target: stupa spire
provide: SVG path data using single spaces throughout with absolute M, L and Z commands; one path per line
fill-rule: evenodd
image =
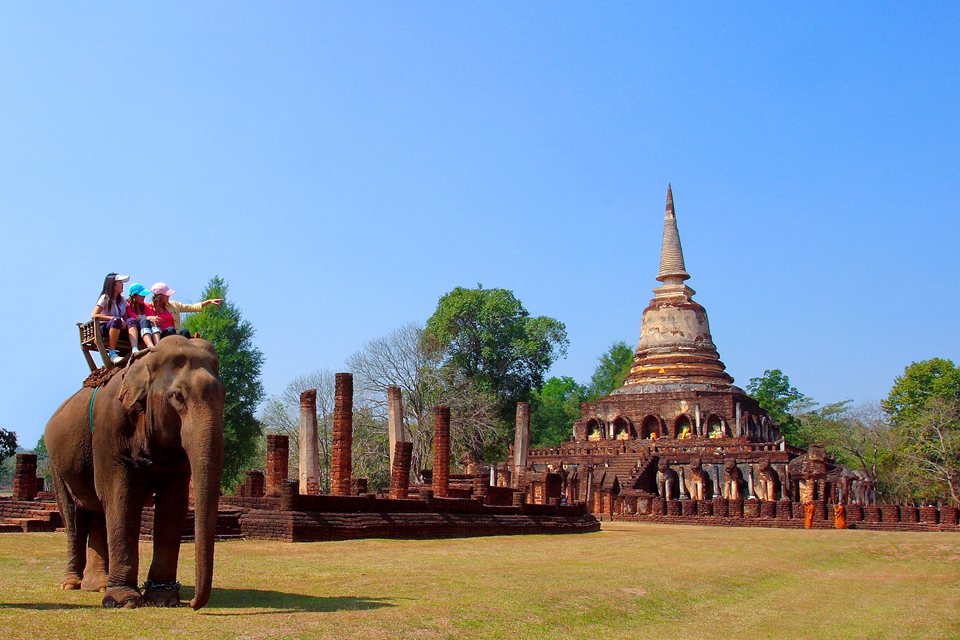
M 658 281 L 665 282 L 680 283 L 691 277 L 686 271 L 677 224 L 671 185 L 668 183 L 660 265 L 660 271 L 656 277 Z

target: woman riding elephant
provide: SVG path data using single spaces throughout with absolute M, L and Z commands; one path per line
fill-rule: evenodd
M 218 306 L 224 301 L 220 298 L 208 299 L 198 303 L 183 303 L 170 299 L 176 292 L 163 282 L 158 282 L 151 287 L 153 307 L 161 315 L 162 331 L 162 337 L 179 333 L 185 337 L 191 337 L 187 329 L 181 329 L 181 313 L 189 313 L 200 312 L 209 305 Z
M 192 473 L 195 497 L 196 589 L 191 605 L 196 610 L 208 602 L 212 582 L 214 543 L 223 454 L 223 423 L 224 387 L 218 376 L 219 362 L 210 342 L 173 336 L 149 351 L 140 352 L 98 387 L 81 389 L 60 406 L 46 426 L 44 438 L 51 463 L 55 488 L 69 543 L 66 573 L 61 585 L 64 589 L 105 590 L 103 606 L 135 607 L 145 603 L 160 606 L 179 605 L 177 566 L 182 530 L 188 507 L 188 489 Z M 138 586 L 138 545 L 143 504 L 150 494 L 155 494 L 154 555 L 142 596 Z

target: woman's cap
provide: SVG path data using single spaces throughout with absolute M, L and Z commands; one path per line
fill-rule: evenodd
M 130 297 L 138 295 L 141 296 L 146 296 L 146 289 L 141 283 L 135 283 L 130 285 L 128 294 Z
M 123 283 L 127 282 L 130 278 L 130 275 L 124 275 L 116 274 L 118 275 L 114 275 L 114 281 L 117 282 Z
M 162 282 L 158 282 L 153 285 L 150 289 L 153 295 L 161 295 L 169 297 L 173 296 L 175 294 L 175 290 L 171 289 L 166 283 Z

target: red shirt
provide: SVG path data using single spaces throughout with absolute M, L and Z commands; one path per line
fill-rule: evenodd
M 159 320 L 157 325 L 162 331 L 170 328 L 174 328 L 174 321 L 172 313 L 169 310 L 162 312 L 157 311 L 152 305 L 148 304 L 146 306 L 148 316 L 157 316 Z

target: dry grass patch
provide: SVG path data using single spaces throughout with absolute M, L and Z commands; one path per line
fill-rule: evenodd
M 64 539 L 60 534 L 6 534 L 0 537 L 0 625 L 6 638 L 324 638 L 695 638 L 960 638 L 960 535 L 949 534 L 718 528 L 614 523 L 598 533 L 567 536 L 527 536 L 418 541 L 382 540 L 290 544 L 256 541 L 219 543 L 212 601 L 201 613 L 182 609 L 102 610 L 98 594 L 59 591 Z M 180 580 L 192 585 L 192 545 L 184 545 Z M 149 558 L 150 545 L 143 545 L 142 558 Z

